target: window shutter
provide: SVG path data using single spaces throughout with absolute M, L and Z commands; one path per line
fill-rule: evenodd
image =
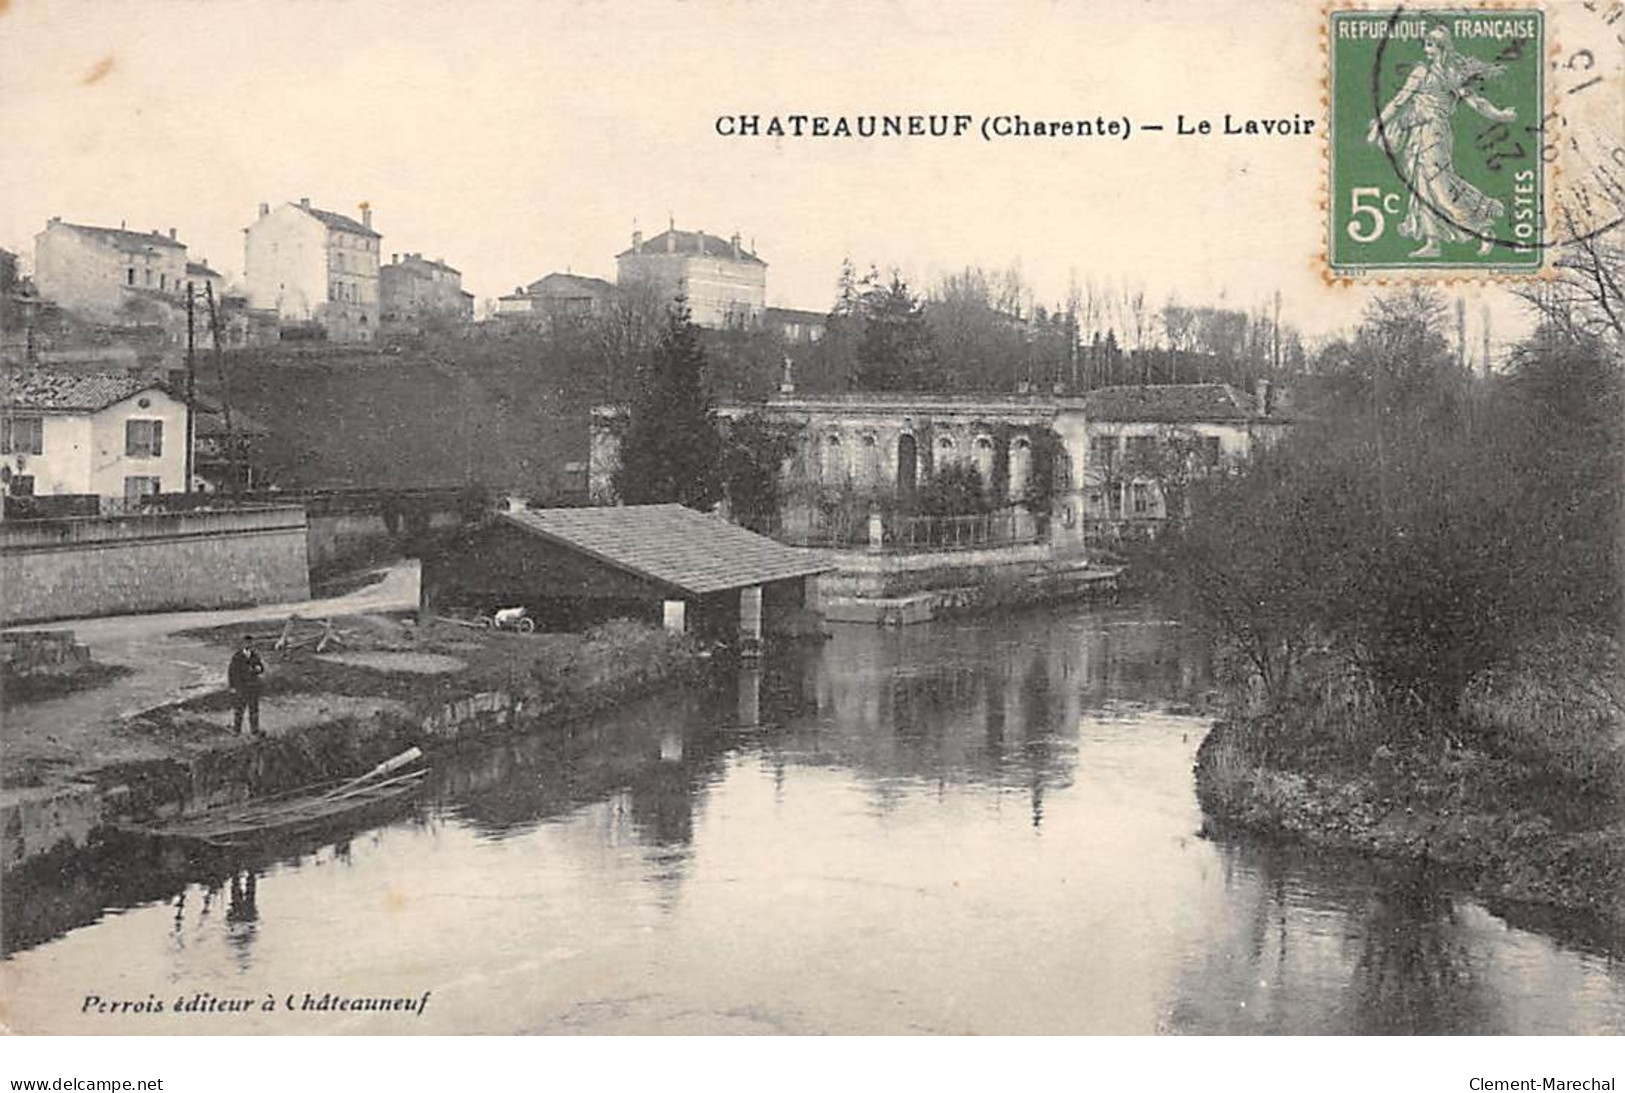
M 138 422 L 134 420 L 126 420 L 126 457 L 132 457 L 137 455 Z
M 151 437 L 151 455 L 155 457 L 161 456 L 162 450 L 163 422 L 160 420 L 156 420 L 151 423 L 152 432 Z

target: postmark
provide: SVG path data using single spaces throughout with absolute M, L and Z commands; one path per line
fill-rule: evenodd
M 1328 271 L 1337 276 L 1404 274 L 1535 274 L 1542 268 L 1550 240 L 1546 226 L 1548 170 L 1542 158 L 1547 21 L 1541 9 L 1440 9 L 1338 10 L 1329 14 L 1327 245 Z

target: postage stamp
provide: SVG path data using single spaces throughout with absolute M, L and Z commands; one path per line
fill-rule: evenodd
M 1328 30 L 1329 155 L 1327 201 L 1327 257 L 1330 274 L 1341 277 L 1394 274 L 1457 276 L 1533 274 L 1543 267 L 1547 183 L 1542 140 L 1546 20 L 1535 8 L 1331 11 Z

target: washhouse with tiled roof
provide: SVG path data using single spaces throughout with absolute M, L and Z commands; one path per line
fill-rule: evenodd
M 777 633 L 803 632 L 818 614 L 817 576 L 834 568 L 823 552 L 787 546 L 710 515 L 675 504 L 581 508 L 533 508 L 514 504 L 424 559 L 421 588 L 427 610 L 472 613 L 523 605 L 547 628 L 571 629 L 616 616 L 645 619 L 712 640 L 756 642 Z

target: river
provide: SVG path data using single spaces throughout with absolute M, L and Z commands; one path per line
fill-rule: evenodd
M 732 1033 L 1614 1033 L 1625 1031 L 1625 964 L 1616 945 L 1571 927 L 1515 925 L 1461 892 L 1407 869 L 1204 837 L 1190 769 L 1208 721 L 1193 713 L 1212 687 L 1210 658 L 1198 638 L 1149 607 L 1073 607 L 891 630 L 840 627 L 834 638 L 711 693 L 667 696 L 585 723 L 443 759 L 424 798 L 391 822 L 204 872 L 175 858 L 105 862 L 48 885 L 5 892 L 9 953 L 0 967 L 10 1027 L 71 1032 Z M 422 1000 L 420 1012 L 318 1009 L 323 995 Z M 86 998 L 151 1005 L 151 1012 L 100 1013 Z M 229 999 L 241 1012 L 175 1012 L 188 999 L 204 1009 Z

